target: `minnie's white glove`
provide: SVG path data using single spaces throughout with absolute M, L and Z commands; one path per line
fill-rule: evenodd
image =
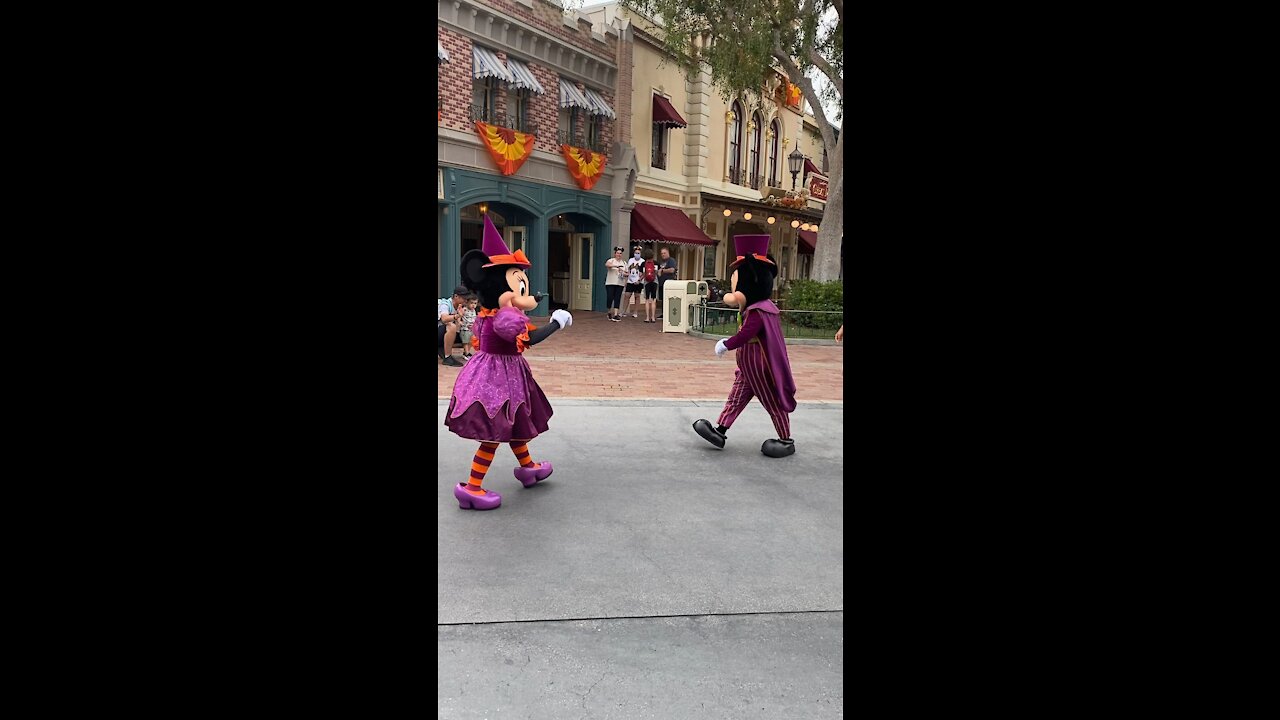
M 718 358 L 727 352 L 726 341 L 725 339 L 720 339 L 717 343 L 715 347 L 715 353 Z
M 571 314 L 563 309 L 557 309 L 552 314 L 552 320 L 556 321 L 562 329 L 569 327 L 573 321 Z

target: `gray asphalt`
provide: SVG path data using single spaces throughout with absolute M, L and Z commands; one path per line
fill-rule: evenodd
M 484 485 L 503 494 L 503 507 L 486 513 L 459 509 L 451 488 L 466 477 L 477 445 L 439 427 L 438 504 L 438 708 L 440 718 L 831 718 L 843 716 L 843 460 L 839 448 L 844 425 L 842 404 L 802 404 L 790 417 L 798 454 L 779 460 L 762 456 L 759 444 L 776 435 L 766 413 L 754 403 L 736 422 L 724 451 L 713 448 L 690 429 L 698 417 L 715 422 L 721 403 L 562 401 L 554 400 L 550 431 L 529 444 L 534 460 L 553 462 L 553 476 L 526 490 L 511 476 L 516 463 L 509 447 L 500 447 Z M 442 424 L 447 401 L 439 401 L 437 421 Z

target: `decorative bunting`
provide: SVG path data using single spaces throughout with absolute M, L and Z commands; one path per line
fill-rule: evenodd
M 799 106 L 802 93 L 801 89 L 797 86 L 788 82 L 787 87 L 787 105 Z
M 474 127 L 503 175 L 513 175 L 527 159 L 531 156 L 536 138 L 534 135 L 477 121 Z
M 567 145 L 560 145 L 570 173 L 582 190 L 589 190 L 598 182 L 607 163 L 607 156 L 587 150 Z

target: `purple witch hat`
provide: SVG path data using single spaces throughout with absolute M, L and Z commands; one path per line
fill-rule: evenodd
M 506 245 L 501 236 L 487 215 L 484 215 L 484 230 L 481 250 L 489 258 L 490 262 L 482 267 L 486 268 L 501 265 L 515 265 L 527 268 L 531 265 L 522 251 L 518 250 L 512 253 Z
M 767 255 L 771 235 L 739 235 L 734 237 L 736 260 L 728 266 L 734 268 L 748 257 L 753 257 L 758 260 L 772 264 Z

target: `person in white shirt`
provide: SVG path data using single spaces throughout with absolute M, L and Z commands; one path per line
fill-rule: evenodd
M 441 298 L 438 302 L 438 354 L 442 364 L 454 367 L 461 367 L 465 362 L 453 358 L 453 349 L 454 341 L 461 328 L 462 313 L 461 309 L 471 292 L 465 285 L 458 285 L 451 298 Z
M 626 282 L 626 262 L 623 256 L 624 248 L 615 246 L 613 256 L 606 261 L 606 279 L 605 283 L 607 295 L 607 308 L 609 320 L 617 322 L 621 321 L 619 306 L 622 292 Z
M 642 302 L 643 283 L 641 277 L 644 262 L 641 256 L 641 248 L 635 247 L 633 253 L 633 257 L 627 261 L 626 268 L 627 278 L 623 300 L 623 307 L 631 307 L 633 311 L 631 315 L 634 319 L 638 317 L 636 305 Z

